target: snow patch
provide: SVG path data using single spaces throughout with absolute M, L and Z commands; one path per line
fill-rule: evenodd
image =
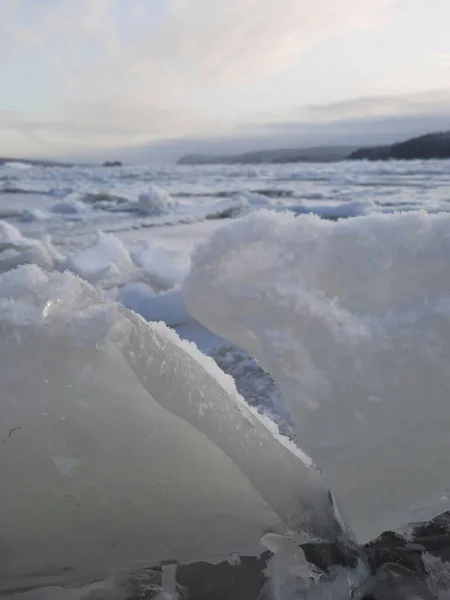
M 9 161 L 11 162 L 6 162 L 1 165 L 3 168 L 8 169 L 15 169 L 19 171 L 24 171 L 29 169 L 33 167 L 33 165 L 29 163 L 22 162 L 16 161 Z
M 210 241 L 200 246 L 193 256 L 193 268 L 184 285 L 189 313 L 211 330 L 249 352 L 278 382 L 287 408 L 291 411 L 298 443 L 324 471 L 360 541 L 364 541 L 396 526 L 433 517 L 437 499 L 447 495 L 450 467 L 447 457 L 450 451 L 450 381 L 446 367 L 450 349 L 450 216 L 442 214 L 410 213 L 391 215 L 376 215 L 332 222 L 315 217 L 262 211 L 218 229 Z
M 150 215 L 159 215 L 166 214 L 168 211 L 170 206 L 175 203 L 174 199 L 164 190 L 154 185 L 149 188 L 147 192 L 139 194 L 137 205 L 138 210 L 142 213 Z
M 167 290 L 182 282 L 186 277 L 190 268 L 190 258 L 188 254 L 173 250 L 169 250 L 154 242 L 148 242 L 147 244 L 131 252 L 132 258 L 136 265 L 142 269 L 151 283 L 158 289 Z
M 62 267 L 71 271 L 89 282 L 105 288 L 112 287 L 118 284 L 122 284 L 135 277 L 138 271 L 132 260 L 130 253 L 121 240 L 112 234 L 106 234 L 100 231 L 96 235 L 96 242 L 92 247 L 82 250 L 68 257 Z
M 28 264 L 35 264 L 43 268 L 50 269 L 58 265 L 64 259 L 53 245 L 50 236 L 44 236 L 40 239 L 29 238 L 22 235 L 19 230 L 10 223 L 4 220 L 0 220 L 0 271 L 7 271 L 21 265 Z
M 51 212 L 63 215 L 73 215 L 86 213 L 87 208 L 82 201 L 75 197 L 66 197 L 52 206 L 51 208 Z

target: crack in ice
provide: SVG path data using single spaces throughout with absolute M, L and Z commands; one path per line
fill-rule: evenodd
M 22 429 L 22 426 L 20 426 L 10 429 L 8 435 L 0 442 L 0 446 L 4 445 L 12 436 L 15 432 Z

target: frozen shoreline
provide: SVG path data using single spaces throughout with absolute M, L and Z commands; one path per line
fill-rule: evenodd
M 61 338 L 77 345 L 84 326 L 101 340 L 110 325 L 96 319 L 111 299 L 142 316 L 148 322 L 162 321 L 186 340 L 191 341 L 235 379 L 238 390 L 257 411 L 274 421 L 285 436 L 298 442 L 324 470 L 332 487 L 344 501 L 344 511 L 362 542 L 386 528 L 429 518 L 445 510 L 450 502 L 447 492 L 448 469 L 441 451 L 448 431 L 446 358 L 450 352 L 447 333 L 450 291 L 447 273 L 448 217 L 445 213 L 432 215 L 445 200 L 428 204 L 427 212 L 411 212 L 417 199 L 403 205 L 398 195 L 389 194 L 385 206 L 396 198 L 398 215 L 382 215 L 379 204 L 368 200 L 374 190 L 360 172 L 358 187 L 369 191 L 362 202 L 343 195 L 332 205 L 309 190 L 303 190 L 319 214 L 331 218 L 372 213 L 364 217 L 334 222 L 303 215 L 298 202 L 292 215 L 283 210 L 292 206 L 292 196 L 275 194 L 267 182 L 254 184 L 240 199 L 229 171 L 214 174 L 231 194 L 205 198 L 197 180 L 189 183 L 193 196 L 180 196 L 172 181 L 169 194 L 145 184 L 151 190 L 141 198 L 72 195 L 0 194 L 0 212 L 0 271 L 7 272 L 22 264 L 37 265 L 43 270 L 35 283 L 15 282 L 14 293 L 3 290 L 4 326 L 15 341 L 37 319 L 36 336 L 67 311 L 73 322 Z M 72 303 L 71 292 L 46 296 L 53 283 L 73 281 L 66 269 L 90 283 L 99 295 L 86 322 L 76 321 L 86 307 Z M 33 372 L 19 364 L 28 352 L 18 345 L 17 360 L 7 368 L 3 382 L 12 376 L 10 398 L 15 392 L 13 372 Z M 408 187 L 403 165 L 390 185 L 418 194 L 424 183 L 419 178 Z M 106 375 L 100 382 L 92 378 L 98 399 L 118 374 L 105 362 Z M 53 468 L 71 471 L 74 457 L 61 451 Z M 22 433 L 7 435 L 17 426 L 12 422 L 5 432 L 6 448 L 13 448 Z M 76 405 L 77 398 L 60 388 L 55 395 Z M 91 377 L 84 368 L 77 371 L 81 388 Z M 443 167 L 434 183 L 437 191 L 448 174 Z M 300 181 L 306 185 L 307 177 L 320 179 L 321 173 L 313 168 Z M 49 398 L 40 384 L 28 394 Z M 117 381 L 107 395 L 114 396 L 124 382 Z M 210 207 L 222 211 L 220 219 L 211 218 Z M 377 177 L 394 177 L 387 166 Z M 379 199 L 388 187 L 380 181 Z M 428 445 L 420 444 L 426 426 Z M 359 449 L 356 463 L 351 450 L 356 445 Z M 268 521 L 261 503 L 261 523 Z M 232 462 L 239 465 L 243 457 L 235 455 Z M 248 181 L 262 175 L 248 172 Z M 5 345 L 5 366 L 11 361 Z M 125 204 L 133 202 L 132 210 L 123 210 Z M 191 261 L 192 250 L 203 243 Z M 329 187 L 333 171 L 326 174 Z M 217 431 L 211 443 L 217 446 Z

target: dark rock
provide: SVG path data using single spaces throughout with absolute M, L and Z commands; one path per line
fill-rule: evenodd
M 180 565 L 177 569 L 177 582 L 181 591 L 186 590 L 186 597 L 190 600 L 255 600 L 260 597 L 266 582 L 265 569 L 270 553 L 265 553 L 260 558 L 242 557 L 240 564 L 235 565 L 225 562 L 215 565 L 207 563 L 197 563 L 190 565 Z M 155 568 L 141 572 L 130 585 L 127 596 L 130 599 L 154 600 L 160 590 L 161 580 L 161 568 Z
M 378 570 L 371 595 L 374 600 L 412 600 L 413 598 L 417 600 L 433 600 L 436 598 L 427 585 L 425 577 L 418 575 L 413 571 L 396 564 L 387 563 Z
M 370 571 L 368 579 L 360 584 L 360 588 L 350 593 L 349 600 L 437 600 L 441 592 L 449 587 L 449 576 L 439 561 L 450 562 L 450 513 L 445 513 L 426 523 L 416 524 L 408 538 L 396 533 L 387 531 L 365 546 L 340 545 L 333 543 L 309 543 L 301 545 L 307 561 L 324 574 L 316 586 L 310 581 L 304 581 L 304 595 L 299 586 L 288 598 L 307 598 L 311 600 L 331 600 L 347 598 L 348 584 L 343 574 L 356 567 L 359 559 L 369 565 Z M 266 576 L 267 562 L 273 555 L 266 551 L 260 558 L 243 557 L 234 564 L 224 562 L 219 564 L 199 563 L 178 566 L 176 577 L 179 586 L 181 599 L 198 600 L 273 600 L 271 583 Z M 124 595 L 128 600 L 155 600 L 161 590 L 161 567 L 153 567 L 139 572 L 125 582 Z M 104 600 L 100 596 L 89 600 Z
M 422 557 L 425 551 L 445 561 L 450 561 L 450 513 L 445 513 L 426 523 L 416 524 L 408 538 L 394 532 L 385 532 L 368 544 L 360 547 L 342 546 L 332 543 L 309 543 L 301 545 L 307 561 L 325 574 L 318 585 L 311 588 L 308 598 L 332 598 L 336 590 L 332 583 L 342 570 L 355 568 L 359 558 L 369 565 L 371 575 L 359 590 L 355 590 L 352 597 L 361 600 L 436 600 L 438 596 L 429 580 L 429 561 L 424 561 Z M 214 565 L 203 563 L 179 566 L 177 572 L 177 582 L 190 600 L 267 600 L 273 597 L 265 573 L 267 561 L 272 555 L 267 552 L 259 558 L 242 557 L 240 564 L 234 566 L 229 563 Z M 129 591 L 128 598 L 146 600 L 153 600 L 160 589 L 161 569 L 155 568 L 141 573 L 140 578 L 135 581 Z
M 421 554 L 416 552 L 410 552 L 404 548 L 374 547 L 371 550 L 368 556 L 368 562 L 373 573 L 375 573 L 385 564 L 395 564 L 415 572 L 418 573 L 425 574 L 426 573 L 424 565 L 421 558 Z
M 345 547 L 340 547 L 334 543 L 323 543 L 319 544 L 302 544 L 303 551 L 308 562 L 313 564 L 321 570 L 325 572 L 337 566 L 348 568 L 354 568 L 357 566 L 358 556 L 357 548 Z

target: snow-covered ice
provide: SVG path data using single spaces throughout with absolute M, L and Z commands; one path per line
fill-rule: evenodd
M 312 216 L 277 215 L 263 211 L 217 231 L 212 239 L 194 253 L 192 270 L 184 288 L 190 313 L 212 331 L 249 352 L 277 380 L 293 419 L 299 444 L 324 471 L 360 541 L 366 541 L 382 531 L 412 521 L 430 518 L 449 507 L 450 463 L 447 458 L 450 451 L 450 382 L 446 366 L 450 350 L 450 277 L 448 257 L 450 253 L 450 216 L 421 213 L 381 215 L 331 222 Z
M 132 260 L 130 253 L 121 241 L 115 236 L 98 231 L 96 243 L 91 247 L 80 251 L 69 256 L 63 264 L 63 268 L 72 271 L 86 280 L 92 283 L 102 284 L 105 287 L 111 287 L 116 283 L 124 283 L 131 278 L 136 275 L 137 269 Z
M 138 200 L 138 210 L 143 213 L 159 215 L 168 212 L 170 206 L 175 203 L 172 197 L 164 190 L 156 186 L 151 186 L 148 191 L 139 195 Z
M 260 540 L 266 532 L 334 539 L 343 534 L 321 474 L 306 464 L 298 447 L 278 434 L 276 426 L 249 407 L 236 391 L 232 378 L 224 374 L 211 360 L 163 324 L 152 324 L 106 298 L 86 282 L 68 273 L 47 274 L 36 266 L 27 266 L 0 276 L 0 375 L 1 444 L 0 448 L 2 544 L 9 549 L 0 562 L 0 591 L 43 584 L 90 581 L 132 568 L 170 561 L 185 562 L 226 559 L 233 552 L 255 556 L 263 550 Z
M 149 279 L 157 289 L 166 290 L 170 289 L 184 280 L 190 269 L 190 264 L 189 255 L 185 252 L 178 252 L 175 250 L 169 250 L 157 243 L 152 243 L 148 242 L 134 251 L 132 255 L 134 262 L 145 272 Z
M 15 226 L 5 220 L 0 220 L 0 271 L 7 271 L 23 264 L 36 264 L 42 267 L 51 269 L 58 265 L 62 260 L 62 256 L 54 246 L 50 236 L 46 235 L 39 240 L 24 236 L 20 232 Z
M 258 553 L 262 537 L 291 548 L 293 532 L 335 536 L 340 532 L 326 492 L 330 486 L 361 541 L 386 528 L 431 517 L 449 507 L 448 476 L 448 327 L 449 161 L 409 162 L 148 168 L 127 166 L 120 169 L 0 166 L 0 360 L 0 467 L 12 484 L 0 496 L 0 514 L 9 513 L 0 541 L 8 544 L 8 562 L 0 564 L 3 589 L 16 584 L 39 556 L 34 582 L 65 581 L 91 581 L 133 565 L 224 556 L 229 550 Z M 325 472 L 326 481 L 310 466 L 305 450 Z M 252 407 L 244 403 L 222 370 L 232 375 L 238 389 Z M 292 439 L 295 435 L 300 449 L 278 434 L 278 427 Z M 303 567 L 282 563 L 278 578 L 287 570 Z M 26 552 L 22 563 L 10 548 Z M 346 590 L 348 573 L 342 574 L 341 588 Z M 196 343 L 202 353 L 179 338 Z

